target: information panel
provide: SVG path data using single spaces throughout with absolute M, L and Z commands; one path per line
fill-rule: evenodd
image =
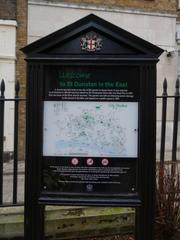
M 90 194 L 95 195 L 104 194 L 106 195 L 113 194 L 136 193 L 136 185 L 138 150 L 138 98 L 139 94 L 138 77 L 138 68 L 133 67 L 127 71 L 126 67 L 101 67 L 85 66 L 81 67 L 57 66 L 45 67 L 45 83 L 44 102 L 43 125 L 43 170 L 44 174 L 43 187 L 44 191 L 62 194 L 68 194 L 83 195 Z
M 138 102 L 83 102 L 51 101 L 44 101 L 44 129 L 43 134 L 44 138 L 43 151 L 43 156 L 69 156 L 92 157 L 137 157 L 137 144 L 138 112 Z

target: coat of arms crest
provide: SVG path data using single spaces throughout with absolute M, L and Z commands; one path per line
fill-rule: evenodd
M 81 38 L 81 48 L 84 52 L 85 51 L 91 52 L 100 51 L 103 45 L 103 43 L 102 39 L 95 34 L 93 33 L 89 33 L 91 34 L 88 34 L 85 36 Z

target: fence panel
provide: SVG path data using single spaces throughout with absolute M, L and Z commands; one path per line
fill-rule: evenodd
M 14 98 L 6 98 L 5 95 L 5 83 L 3 79 L 0 84 L 0 206 L 12 206 L 23 205 L 23 202 L 18 202 L 17 198 L 18 190 L 18 153 L 19 127 L 19 106 L 20 102 L 24 102 L 27 100 L 24 98 L 19 97 L 20 86 L 18 81 L 16 81 L 15 86 L 15 94 Z M 5 171 L 4 166 L 5 162 L 4 139 L 4 128 L 5 128 L 4 124 L 6 119 L 5 118 L 5 112 L 6 108 L 5 107 L 7 102 L 12 104 L 14 108 L 14 119 L 12 119 L 12 124 L 14 124 L 13 143 L 13 160 L 10 161 L 10 165 L 12 166 L 12 170 L 9 174 L 10 176 L 10 180 L 8 180 L 6 186 L 4 181 L 5 175 Z M 6 190 L 7 184 L 8 184 L 12 183 L 12 200 L 8 199 L 8 201 L 4 200 L 4 198 L 3 194 L 10 189 Z
M 177 79 L 176 84 L 176 89 L 174 99 L 174 111 L 173 128 L 173 134 L 172 151 L 172 161 L 176 161 L 177 159 L 177 142 L 178 126 L 179 110 L 179 102 L 180 98 L 179 87 L 179 79 Z
M 179 138 L 178 131 L 178 126 L 180 122 L 180 106 L 179 101 L 180 103 L 179 83 L 179 79 L 176 80 L 175 90 L 175 94 L 173 95 L 168 95 L 168 88 L 167 81 L 168 80 L 164 79 L 163 86 L 163 91 L 162 96 L 157 96 L 157 100 L 159 99 L 161 100 L 162 108 L 162 117 L 160 121 L 161 121 L 161 131 L 160 136 L 161 134 L 160 145 L 160 155 L 159 159 L 157 156 L 157 160 L 160 160 L 161 163 L 164 163 L 165 160 L 171 161 L 175 161 L 177 160 L 178 144 L 178 136 Z M 168 159 L 165 158 L 166 150 L 165 143 L 166 145 L 167 135 L 166 137 L 167 131 L 167 122 L 172 122 L 173 127 L 172 130 L 172 140 L 171 157 L 168 157 Z M 167 117 L 168 111 L 167 105 L 169 100 L 173 101 L 173 106 L 172 106 L 174 109 L 172 119 L 167 121 Z

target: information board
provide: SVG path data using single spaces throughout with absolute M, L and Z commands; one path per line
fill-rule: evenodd
M 44 135 L 43 152 L 43 156 L 56 156 L 103 157 L 137 157 L 137 145 L 138 113 L 138 102 L 98 102 L 52 101 L 44 101 L 44 120 L 43 137 Z
M 45 82 L 44 101 L 43 124 L 43 184 L 44 191 L 53 192 L 57 192 L 60 194 L 73 194 L 77 195 L 92 194 L 92 195 L 103 194 L 107 195 L 113 194 L 136 193 L 136 185 L 138 150 L 138 99 L 139 93 L 138 72 L 138 68 L 134 67 L 127 71 L 126 67 L 107 67 L 100 66 L 95 68 L 92 66 L 85 66 L 81 67 L 73 66 L 46 66 L 45 71 Z
M 26 240 L 45 240 L 44 226 L 45 206 L 49 205 L 92 206 L 111 206 L 132 207 L 136 208 L 135 240 L 154 240 L 155 185 L 156 153 L 155 149 L 156 141 L 156 65 L 163 50 L 156 46 L 109 22 L 91 14 L 37 41 L 35 41 L 21 50 L 26 54 L 27 68 L 26 143 L 25 203 L 24 230 Z

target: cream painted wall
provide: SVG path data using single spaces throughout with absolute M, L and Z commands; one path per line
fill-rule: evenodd
M 5 96 L 6 98 L 10 98 L 14 97 L 14 90 L 15 74 L 15 70 L 16 48 L 16 21 L 2 20 L 0 20 L 0 82 L 3 78 L 5 82 Z M 13 150 L 13 134 L 14 116 L 13 118 L 14 110 L 14 104 L 12 103 L 6 103 L 5 108 L 5 116 L 4 125 L 5 123 L 4 134 L 5 138 L 4 145 L 4 150 L 8 152 Z
M 29 3 L 28 22 L 28 43 L 32 42 L 57 30 L 91 13 L 93 13 L 134 34 L 162 48 L 167 51 L 173 51 L 172 57 L 167 57 L 167 52 L 164 52 L 160 58 L 157 69 L 157 76 L 158 80 L 157 85 L 157 93 L 160 94 L 162 93 L 162 84 L 165 77 L 167 78 L 168 82 L 169 90 L 169 94 L 174 94 L 174 86 L 177 74 L 178 68 L 177 64 L 178 60 L 178 56 L 176 44 L 176 16 L 174 15 L 167 14 L 139 12 L 130 10 L 111 9 L 97 8 L 93 7 L 89 9 L 85 9 L 78 6 L 73 5 L 68 7 L 62 4 L 54 4 L 42 3 L 40 0 L 39 3 L 30 1 Z
M 157 45 L 167 51 L 171 50 L 175 51 L 172 57 L 168 58 L 166 52 L 165 52 L 160 59 L 160 63 L 158 63 L 158 93 L 161 93 L 161 87 L 164 77 L 167 77 L 171 91 L 174 91 L 173 84 L 175 81 L 177 74 L 177 61 L 176 42 L 175 38 L 176 34 L 176 16 L 168 14 L 144 12 L 140 11 L 127 10 L 123 10 L 116 8 L 112 9 L 104 8 L 97 8 L 93 7 L 85 8 L 74 5 L 56 4 L 44 3 L 41 1 L 36 2 L 30 1 L 28 11 L 28 43 L 32 42 L 61 28 L 76 21 L 81 18 L 91 13 L 93 13 L 130 32 L 152 43 Z

